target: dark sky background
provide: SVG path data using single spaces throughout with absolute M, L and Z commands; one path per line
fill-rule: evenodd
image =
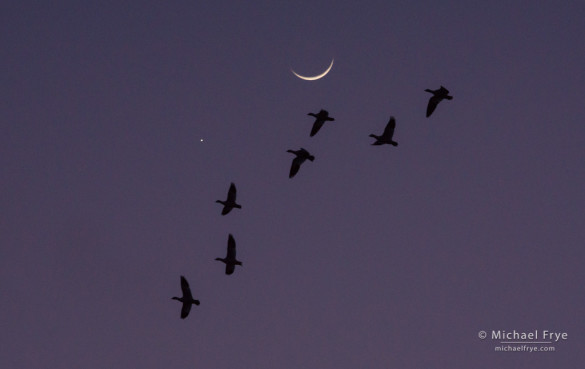
M 0 202 L 0 367 L 28 369 L 58 368 L 291 368 L 414 368 L 580 368 L 585 362 L 584 244 L 585 125 L 585 1 L 263 1 L 101 1 L 5 2 L 0 12 L 1 67 Z M 478 339 L 478 330 L 550 330 L 568 333 L 568 339 L 555 345 L 556 352 L 523 353 L 495 352 L 496 341 Z M 180 303 L 169 299 L 180 294 L 179 275 L 185 275 L 200 303 L 185 321 L 179 318 Z M 233 233 L 243 265 L 230 277 L 214 258 L 225 256 L 228 234 Z M 370 133 L 381 134 L 391 114 L 396 117 L 395 146 L 372 147 Z M 446 86 L 455 99 L 442 102 L 430 118 L 424 118 L 429 88 L 434 89 Z M 302 147 L 316 156 L 291 180 L 287 176 L 293 156 L 285 151 Z M 216 199 L 225 199 L 230 182 L 236 182 L 241 209 L 222 217 Z M 314 119 L 305 114 L 324 108 L 334 117 L 315 137 L 308 137 Z M 289 69 L 308 76 L 321 73 L 334 57 L 336 62 L 327 77 L 313 83 L 297 79 Z

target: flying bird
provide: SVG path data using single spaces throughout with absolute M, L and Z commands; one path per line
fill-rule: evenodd
M 310 113 L 306 114 L 316 118 L 311 131 L 310 135 L 311 137 L 315 135 L 320 129 L 326 121 L 334 121 L 335 119 L 331 117 L 329 117 L 329 115 L 328 111 L 321 109 L 318 114 Z
M 449 91 L 444 87 L 440 85 L 440 89 L 435 90 L 425 89 L 425 91 L 433 94 L 433 95 L 429 100 L 426 113 L 426 117 L 429 117 L 433 112 L 437 106 L 439 102 L 440 102 L 444 99 L 450 100 L 454 98 L 453 97 L 448 95 Z
M 242 262 L 236 259 L 236 244 L 233 236 L 229 233 L 227 251 L 227 256 L 224 258 L 217 258 L 214 260 L 221 261 L 226 264 L 225 273 L 227 275 L 233 274 L 236 265 L 242 266 Z
M 301 149 L 296 151 L 294 150 L 287 150 L 287 152 L 295 154 L 297 156 L 293 159 L 289 175 L 289 179 L 290 178 L 294 177 L 297 172 L 299 171 L 301 164 L 305 162 L 307 159 L 311 161 L 314 161 L 315 157 L 309 153 L 306 149 L 302 148 Z
M 192 304 L 199 305 L 201 301 L 193 299 L 188 282 L 187 281 L 184 276 L 181 276 L 181 282 L 182 296 L 181 298 L 177 297 L 172 297 L 173 300 L 177 300 L 182 302 L 181 319 L 185 319 L 188 315 L 190 311 Z
M 395 121 L 394 117 L 390 117 L 390 119 L 386 126 L 384 131 L 382 135 L 380 136 L 374 134 L 370 134 L 369 137 L 373 137 L 377 140 L 371 145 L 377 145 L 390 144 L 394 146 L 398 146 L 398 143 L 392 140 L 392 139 L 396 125 L 396 121 Z
M 224 205 L 221 215 L 225 215 L 227 214 L 234 208 L 242 209 L 241 205 L 237 204 L 236 201 L 236 192 L 237 194 L 236 188 L 234 183 L 231 183 L 228 193 L 226 201 L 216 200 L 217 203 L 220 203 Z

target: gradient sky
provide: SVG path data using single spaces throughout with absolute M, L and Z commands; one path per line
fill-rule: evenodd
M 153 368 L 357 369 L 581 368 L 585 362 L 585 290 L 584 286 L 585 132 L 585 1 L 553 1 L 260 1 L 99 1 L 8 1 L 1 6 L 0 263 L 0 368 Z M 552 352 L 494 352 L 497 341 L 478 339 L 479 330 L 552 330 L 569 334 Z M 195 298 L 202 300 L 186 320 L 179 319 L 179 275 L 188 278 Z M 243 265 L 230 277 L 214 258 L 225 256 L 228 234 L 233 233 Z M 430 118 L 424 118 L 429 89 L 442 85 L 448 88 L 455 99 L 442 102 Z M 396 116 L 395 146 L 372 147 L 370 133 L 381 134 L 390 116 Z M 216 199 L 225 199 L 230 182 L 236 182 L 241 209 L 222 217 Z M 306 147 L 317 159 L 305 163 L 295 178 L 287 178 L 293 156 L 285 150 Z M 326 108 L 336 120 L 327 123 L 315 137 L 308 137 L 314 119 L 306 114 Z M 327 77 L 310 83 L 294 77 L 290 69 L 306 75 L 320 74 L 334 57 L 336 62 Z

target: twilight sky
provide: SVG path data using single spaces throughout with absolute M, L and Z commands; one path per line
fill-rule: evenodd
M 0 367 L 26 369 L 63 368 L 230 368 L 281 369 L 580 368 L 585 361 L 585 250 L 585 147 L 585 25 L 583 0 L 551 1 L 261 1 L 7 1 L 0 9 L 0 130 Z M 567 332 L 568 340 L 554 344 L 555 352 L 494 352 L 499 340 L 477 338 L 480 330 Z M 185 321 L 179 317 L 180 274 L 189 280 L 194 297 L 202 300 Z M 215 257 L 225 257 L 228 234 L 233 233 L 242 265 L 229 277 Z M 371 146 L 370 133 L 381 134 L 391 114 L 397 120 L 395 139 L 400 146 Z M 287 176 L 293 156 L 285 151 L 302 147 L 316 156 L 291 180 Z M 430 118 L 424 118 L 430 90 L 442 85 L 448 88 L 455 99 L 442 102 Z M 222 217 L 216 199 L 225 199 L 230 182 L 237 184 L 240 209 Z M 306 113 L 327 109 L 336 122 L 327 122 L 315 137 L 308 137 L 314 119 Z M 299 80 L 289 70 L 308 75 L 320 74 L 334 57 L 336 62 L 327 77 L 311 82 Z

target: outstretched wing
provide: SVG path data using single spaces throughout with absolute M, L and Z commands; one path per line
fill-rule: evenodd
M 429 99 L 428 107 L 427 105 L 426 117 L 429 117 L 433 112 L 437 106 L 441 99 L 435 96 L 434 96 Z
M 396 125 L 396 121 L 395 121 L 394 117 L 390 117 L 390 119 L 385 128 L 383 135 L 386 139 L 391 140 L 393 136 Z
M 192 299 L 192 296 L 189 284 L 183 275 L 182 277 L 181 275 L 181 287 L 183 295 L 183 299 Z M 188 310 L 187 308 L 187 312 L 188 314 Z
M 315 121 L 310 134 L 310 137 L 314 136 L 320 129 L 323 125 L 325 121 L 324 120 L 319 118 Z
M 223 207 L 221 215 L 225 215 L 229 213 L 232 209 L 232 207 L 227 205 L 223 205 L 225 206 Z
M 290 169 L 289 178 L 290 178 L 294 177 L 299 170 L 300 169 L 301 161 L 298 157 L 295 157 L 292 162 L 291 168 Z
M 236 243 L 234 238 L 230 233 L 228 239 L 227 255 L 226 259 L 231 260 L 235 260 L 236 256 Z
M 190 311 L 191 307 L 191 303 L 187 302 L 183 302 L 182 308 L 181 311 L 181 319 L 185 319 L 188 315 Z
M 227 202 L 235 202 L 236 198 L 237 191 L 234 183 L 231 183 L 228 193 Z

